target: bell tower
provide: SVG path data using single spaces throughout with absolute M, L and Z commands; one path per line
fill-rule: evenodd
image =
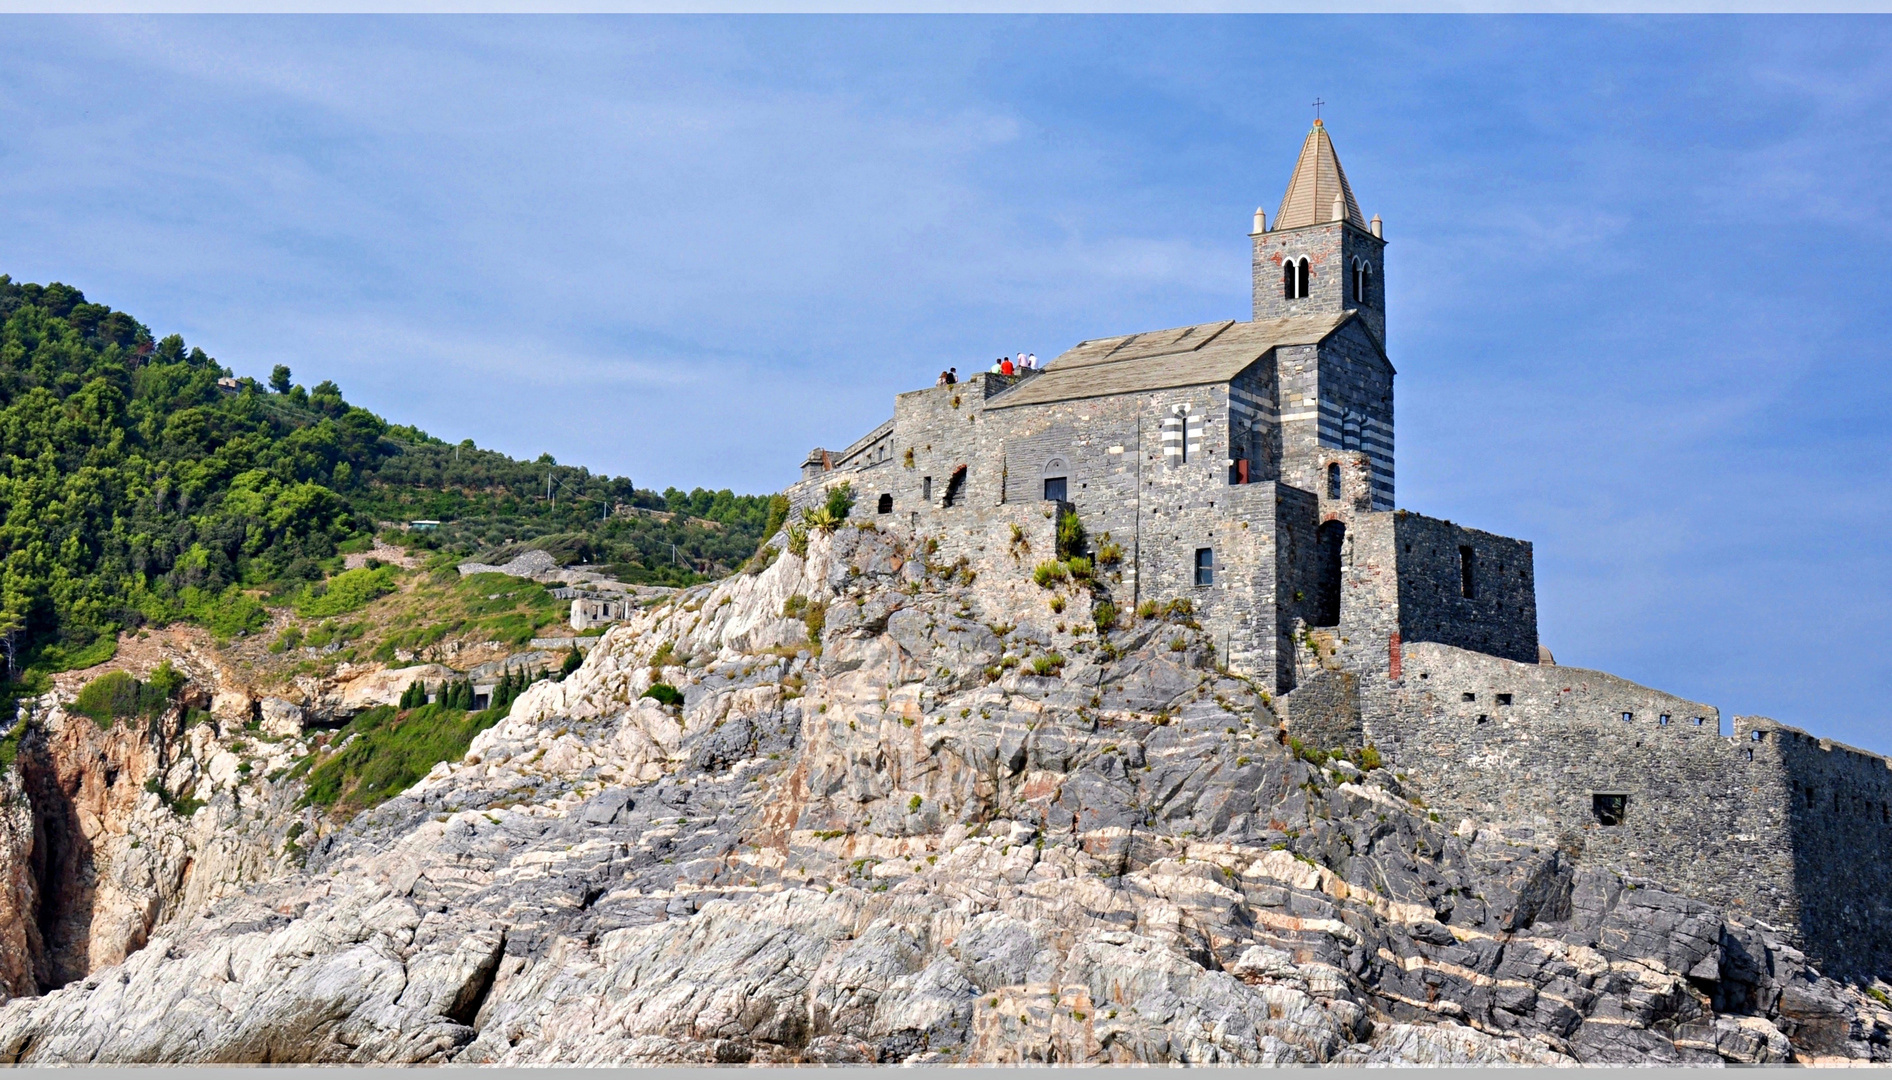
M 1253 319 L 1258 320 L 1356 310 L 1384 348 L 1385 337 L 1382 223 L 1376 215 L 1370 222 L 1364 218 L 1336 154 L 1331 137 L 1318 118 L 1306 138 L 1273 223 L 1257 208 L 1251 239 L 1253 243 Z

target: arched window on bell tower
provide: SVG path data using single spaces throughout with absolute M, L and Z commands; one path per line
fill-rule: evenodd
M 1368 304 L 1368 300 L 1370 284 L 1370 268 L 1364 260 L 1355 259 L 1353 263 L 1352 276 L 1353 298 L 1356 303 L 1363 305 Z
M 1295 264 L 1291 259 L 1283 262 L 1283 298 L 1291 300 L 1297 298 L 1297 277 Z
M 1308 297 L 1310 280 L 1309 267 L 1309 261 L 1303 256 L 1297 263 L 1297 275 L 1298 281 L 1297 298 L 1304 299 Z

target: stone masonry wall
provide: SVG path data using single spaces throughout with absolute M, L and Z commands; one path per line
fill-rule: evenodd
M 1230 439 L 1229 458 L 1247 460 L 1249 482 L 1279 480 L 1280 474 L 1281 449 L 1275 364 L 1265 360 L 1248 368 L 1231 381 L 1226 392 L 1230 411 Z M 1231 465 L 1230 481 L 1235 482 L 1237 478 Z
M 1325 311 L 1360 310 L 1376 324 L 1376 333 L 1384 339 L 1383 241 L 1347 223 L 1331 222 L 1299 228 L 1251 234 L 1253 318 L 1259 320 Z M 1303 299 L 1286 299 L 1283 281 L 1282 263 L 1306 256 L 1310 264 L 1308 296 Z M 1353 301 L 1348 270 L 1354 257 L 1369 261 L 1373 280 L 1365 306 Z
M 1374 467 L 1370 492 L 1373 509 L 1391 509 L 1394 503 L 1393 440 L 1393 370 L 1379 355 L 1364 326 L 1350 321 L 1321 345 L 1276 348 L 1281 428 L 1281 479 L 1294 486 L 1325 496 L 1327 465 L 1366 452 Z
M 1876 974 L 1892 969 L 1892 832 L 1892 770 L 1885 758 L 1761 718 L 1738 718 L 1735 745 L 1753 753 L 1757 760 L 1777 760 L 1784 772 L 1795 877 L 1801 906 L 1801 928 L 1807 953 L 1821 959 L 1828 973 Z
M 894 485 L 895 514 L 905 514 L 945 504 L 956 471 L 963 466 L 966 470 L 960 490 L 950 492 L 956 506 L 996 506 L 1002 499 L 1003 461 L 980 428 L 987 399 L 1013 384 L 1017 378 L 982 373 L 950 386 L 939 386 L 897 395 L 890 458 L 907 476 Z
M 1781 768 L 1767 752 L 1749 756 L 1743 734 L 1723 738 L 1716 709 L 1596 671 L 1507 660 L 1435 643 L 1410 643 L 1403 646 L 1402 677 L 1393 690 L 1393 711 L 1365 719 L 1365 734 L 1399 770 L 1412 776 L 1441 815 L 1478 817 L 1514 836 L 1577 850 L 1581 861 L 1595 861 L 1790 930 L 1798 925 L 1800 899 Z M 1621 824 L 1603 825 L 1597 815 L 1597 796 L 1626 796 Z
M 1404 642 L 1432 641 L 1534 664 L 1538 656 L 1532 544 L 1403 511 L 1393 514 L 1399 581 L 1400 634 Z M 1464 596 L 1462 550 L 1470 549 L 1473 567 L 1471 597 Z

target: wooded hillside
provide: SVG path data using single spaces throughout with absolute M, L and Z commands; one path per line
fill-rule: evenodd
M 720 492 L 636 489 L 629 478 L 601 476 L 542 457 L 526 463 L 466 442 L 452 445 L 349 404 L 332 380 L 305 389 L 279 364 L 267 386 L 233 373 L 174 333 L 159 340 L 140 322 L 61 284 L 22 284 L 0 274 L 0 626 L 14 679 L 29 666 L 46 672 L 104 658 L 115 629 L 189 619 L 228 637 L 264 626 L 268 605 L 289 603 L 340 570 L 343 552 L 370 548 L 377 530 L 389 541 L 482 555 L 541 545 L 566 560 L 609 564 L 624 580 L 684 584 L 727 571 L 753 552 L 769 514 L 770 498 Z M 423 518 L 442 521 L 438 531 L 408 534 L 387 526 Z M 631 513 L 629 508 L 664 511 L 676 516 Z

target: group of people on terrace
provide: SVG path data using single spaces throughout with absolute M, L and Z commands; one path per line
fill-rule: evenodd
M 1009 376 L 1021 374 L 1037 369 L 1038 359 L 1035 354 L 1021 351 L 1015 359 L 1003 356 L 996 360 L 990 370 L 991 373 Z M 937 385 L 953 385 L 957 383 L 956 366 L 941 372 L 937 379 Z

